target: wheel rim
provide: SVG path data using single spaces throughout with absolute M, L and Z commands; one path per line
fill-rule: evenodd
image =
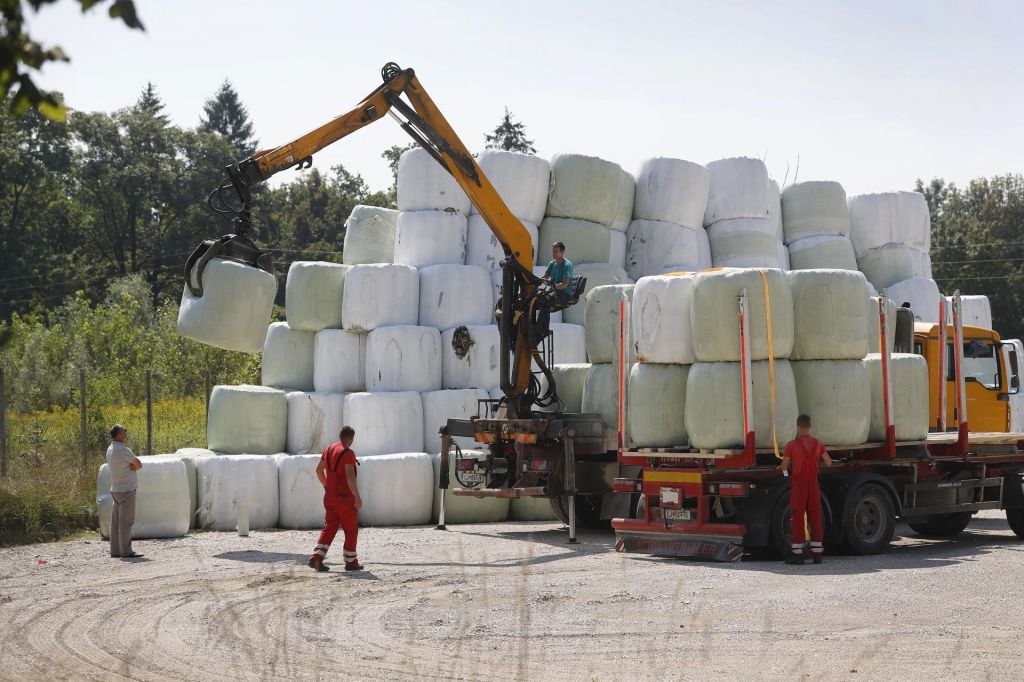
M 860 499 L 857 504 L 854 516 L 854 531 L 858 539 L 866 543 L 874 543 L 880 540 L 885 532 L 886 520 L 886 511 L 881 501 L 877 497 L 869 496 Z

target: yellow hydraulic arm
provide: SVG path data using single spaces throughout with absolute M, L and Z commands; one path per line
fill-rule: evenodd
M 501 380 L 512 417 L 524 417 L 536 395 L 531 393 L 531 360 L 536 360 L 549 379 L 550 395 L 554 397 L 554 381 L 535 348 L 547 333 L 547 315 L 540 310 L 552 303 L 540 304 L 535 294 L 536 279 L 532 273 L 534 255 L 531 237 L 519 219 L 515 217 L 420 83 L 412 69 L 401 69 L 397 64 L 388 63 L 382 70 L 383 83 L 353 109 L 287 144 L 257 152 L 252 156 L 226 168 L 228 178 L 211 194 L 210 205 L 216 212 L 233 215 L 234 233 L 202 244 L 186 265 L 186 281 L 193 294 L 202 296 L 202 268 L 210 258 L 218 256 L 230 258 L 272 271 L 272 261 L 268 253 L 259 249 L 245 234 L 250 226 L 251 187 L 288 168 L 309 167 L 316 152 L 389 114 L 454 177 L 500 242 L 506 255 L 502 303 L 499 319 L 502 341 Z M 242 204 L 232 208 L 222 195 L 226 189 L 234 189 Z M 510 353 L 513 357 L 512 368 L 508 367 Z

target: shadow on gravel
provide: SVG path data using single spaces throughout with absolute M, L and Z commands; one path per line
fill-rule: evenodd
M 275 563 L 288 562 L 304 565 L 309 558 L 308 555 L 301 554 L 274 552 L 266 552 L 258 550 L 241 550 L 239 551 L 230 551 L 215 555 L 211 558 L 226 559 L 254 563 Z

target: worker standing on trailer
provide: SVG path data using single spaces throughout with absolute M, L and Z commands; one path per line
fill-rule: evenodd
M 349 426 L 344 426 L 339 433 L 339 441 L 332 444 L 324 450 L 316 469 L 317 476 L 324 488 L 325 525 L 307 565 L 321 573 L 330 569 L 322 563 L 340 527 L 344 533 L 343 553 L 345 571 L 356 571 L 364 569 L 357 560 L 358 510 L 363 506 L 357 484 L 357 470 L 358 462 L 351 446 L 354 440 L 355 430 Z
M 570 283 L 573 276 L 573 263 L 565 257 L 565 246 L 563 242 L 557 240 L 552 247 L 552 259 L 549 263 L 545 273 L 543 279 L 551 281 L 556 291 L 560 295 L 568 295 L 566 291 Z
M 810 529 L 810 546 L 814 564 L 822 564 L 823 546 L 823 527 L 820 490 L 818 478 L 819 461 L 823 461 L 827 467 L 833 464 L 823 443 L 811 435 L 812 423 L 810 416 L 801 413 L 797 420 L 797 438 L 787 444 L 779 469 L 787 473 L 792 464 L 790 504 L 792 510 L 791 527 L 791 555 L 785 559 L 787 564 L 804 565 L 804 546 L 806 538 L 805 513 Z

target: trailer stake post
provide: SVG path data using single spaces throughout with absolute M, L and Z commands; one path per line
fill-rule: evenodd
M 564 492 L 567 497 L 567 512 L 569 523 L 569 544 L 577 544 L 575 503 L 576 499 L 576 477 L 573 439 L 575 434 L 574 430 L 570 430 L 565 434 L 564 443 Z
M 447 530 L 445 522 L 445 500 L 446 492 L 450 484 L 450 450 L 452 443 L 452 438 L 448 432 L 447 425 L 441 429 L 442 443 L 439 464 L 439 510 L 438 523 L 435 530 Z
M 955 290 L 952 299 L 952 311 L 954 334 L 953 338 L 956 400 L 956 415 L 958 435 L 958 449 L 960 454 L 965 454 L 969 449 L 969 435 L 966 393 L 963 366 L 963 335 L 962 312 L 960 292 Z
M 947 335 L 948 314 L 946 298 L 942 297 L 939 303 L 939 349 L 937 361 L 937 400 L 938 406 L 936 422 L 936 430 L 940 433 L 944 433 L 947 428 L 946 423 L 947 401 L 947 344 L 948 340 Z
M 740 352 L 741 388 L 743 412 L 744 456 L 751 462 L 756 462 L 756 436 L 753 421 L 753 391 L 752 368 L 750 349 L 749 308 L 747 290 L 743 289 L 738 298 L 738 315 L 740 342 Z
M 890 365 L 891 361 L 888 342 L 891 334 L 886 309 L 886 293 L 884 289 L 880 294 L 878 303 L 879 325 L 879 336 L 882 378 L 882 385 L 885 425 L 885 457 L 892 458 L 896 457 L 896 433 L 895 428 Z

